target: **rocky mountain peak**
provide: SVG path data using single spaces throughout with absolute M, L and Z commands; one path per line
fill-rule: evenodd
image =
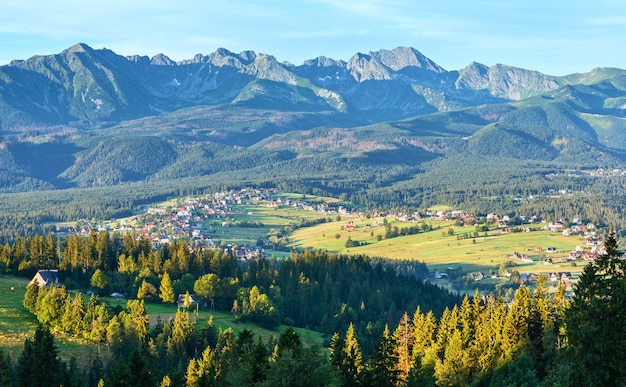
M 215 52 L 209 55 L 210 58 L 210 62 L 219 67 L 226 67 L 243 68 L 248 62 L 242 58 L 238 55 L 224 48 L 218 48 Z
M 78 43 L 74 45 L 63 51 L 62 54 L 70 53 L 83 52 L 90 52 L 94 51 L 91 47 L 86 44 L 82 43 Z
M 398 47 L 391 50 L 382 49 L 369 55 L 376 57 L 382 64 L 395 71 L 398 71 L 408 67 L 413 67 L 438 73 L 442 73 L 447 71 L 412 47 Z
M 247 66 L 247 70 L 246 72 L 260 79 L 267 79 L 279 82 L 283 82 L 289 84 L 295 84 L 295 76 L 285 66 L 278 62 L 274 56 L 266 54 L 260 54 L 255 57 L 253 62 Z
M 371 80 L 392 80 L 392 75 L 387 67 L 382 64 L 379 59 L 370 52 L 369 54 L 357 53 L 348 61 L 346 68 L 354 78 L 356 81 L 361 82 Z
M 146 65 L 150 64 L 150 59 L 148 56 L 136 55 L 130 55 L 132 56 L 127 56 L 126 59 L 130 62 L 138 63 L 139 64 Z
M 335 66 L 344 67 L 346 66 L 346 62 L 339 60 L 338 61 L 324 56 L 320 56 L 314 59 L 306 60 L 302 66 L 321 67 L 331 67 Z
M 247 51 L 242 51 L 239 55 L 239 56 L 244 63 L 250 63 L 254 61 L 256 59 L 257 55 L 254 51 L 246 50 Z
M 476 62 L 472 62 L 467 66 L 459 71 L 459 76 L 455 84 L 457 88 L 461 88 L 466 87 L 472 89 L 480 89 L 484 88 L 488 85 L 489 79 L 489 67 L 480 63 Z
M 151 64 L 155 65 L 172 66 L 176 65 L 177 64 L 164 54 L 161 53 L 156 55 L 151 58 Z

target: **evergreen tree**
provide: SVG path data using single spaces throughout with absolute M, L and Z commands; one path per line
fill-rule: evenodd
M 506 313 L 506 307 L 501 297 L 490 294 L 486 299 L 485 306 L 481 313 L 479 314 L 475 338 L 471 351 L 477 355 L 477 364 L 475 368 L 477 374 L 473 377 L 478 380 L 487 380 L 497 365 L 502 355 L 502 329 Z
M 605 253 L 586 266 L 575 287 L 575 296 L 569 307 L 565 312 L 569 349 L 573 364 L 572 384 L 588 386 L 595 385 L 623 385 L 626 378 L 626 317 L 626 261 L 619 250 L 615 234 L 611 232 L 605 243 Z
M 186 373 L 185 378 L 185 387 L 199 387 L 200 385 L 201 372 L 197 364 L 196 359 L 191 359 L 188 364 Z
M 162 277 L 159 289 L 159 296 L 163 303 L 175 303 L 175 298 L 174 291 L 171 280 L 169 274 L 165 272 Z
M 61 326 L 64 331 L 70 334 L 75 335 L 83 333 L 84 305 L 82 294 L 79 291 L 72 300 L 69 296 L 66 300 L 64 307 L 64 311 L 61 320 Z
M 104 375 L 104 366 L 100 357 L 96 357 L 92 362 L 87 377 L 89 387 L 90 386 L 97 385 L 99 381 L 103 379 Z
M 11 372 L 11 367 L 9 355 L 4 353 L 3 349 L 0 346 L 0 386 L 10 386 L 12 381 Z
M 212 347 L 206 347 L 201 356 L 197 361 L 196 365 L 198 370 L 199 377 L 199 381 L 202 386 L 217 386 L 217 376 L 215 358 L 215 351 L 210 348 Z
M 360 384 L 360 375 L 363 368 L 363 357 L 353 324 L 351 323 L 348 328 L 343 349 L 343 362 L 342 367 L 340 370 L 340 375 L 342 378 L 342 384 L 346 386 L 356 386 Z
M 127 313 L 122 320 L 125 329 L 127 333 L 131 332 L 134 333 L 139 341 L 143 341 L 148 335 L 148 318 L 146 309 L 143 300 L 128 300 L 126 307 Z
M 171 387 L 172 385 L 172 381 L 169 375 L 166 374 L 162 379 L 159 385 L 161 387 Z
M 540 385 L 534 370 L 532 359 L 525 353 L 521 353 L 516 360 L 507 363 L 501 367 L 495 370 L 490 382 L 489 385 L 495 387 L 522 386 L 538 386 Z M 561 380 L 556 383 L 562 383 L 565 381 Z M 556 385 L 564 385 L 562 384 L 553 384 Z
M 467 352 L 463 349 L 462 330 L 455 330 L 447 341 L 444 353 L 443 361 L 437 363 L 435 369 L 435 373 L 438 385 L 447 386 L 465 386 L 469 385 L 469 381 L 467 377 L 467 372 L 464 366 L 466 362 L 464 358 Z
M 130 386 L 139 386 L 143 385 L 148 386 L 152 386 L 156 385 L 156 371 L 153 365 L 152 358 L 146 345 L 142 345 L 135 349 L 132 353 L 128 362 Z
M 363 384 L 369 386 L 396 386 L 399 382 L 399 372 L 397 368 L 398 358 L 396 352 L 396 347 L 393 335 L 389 331 L 388 326 L 385 326 L 383 333 L 378 343 L 377 351 L 369 358 L 364 371 Z
M 267 347 L 259 337 L 251 352 L 250 356 L 251 368 L 251 379 L 252 383 L 258 383 L 264 381 L 266 378 L 268 364 Z
M 307 348 L 303 348 L 300 356 L 295 357 L 293 352 L 289 351 L 279 351 L 269 361 L 265 380 L 257 385 L 265 387 L 299 387 L 322 386 L 338 386 L 338 378 L 336 373 L 330 365 L 327 358 L 318 346 L 313 345 Z
M 531 320 L 532 307 L 530 293 L 529 289 L 522 285 L 516 292 L 512 303 L 506 315 L 503 328 L 503 336 L 502 347 L 504 352 L 503 362 L 515 359 L 519 353 L 527 350 L 530 343 L 529 335 L 529 327 Z
M 105 386 L 117 386 L 130 387 L 135 386 L 131 382 L 131 377 L 128 360 L 124 358 L 118 357 L 113 361 L 110 369 L 106 376 L 105 380 L 106 380 Z
M 435 381 L 434 374 L 434 369 L 436 361 L 435 333 L 437 329 L 437 322 L 432 311 L 430 311 L 425 315 L 422 314 L 419 306 L 413 318 L 414 334 L 414 340 L 411 367 L 407 376 L 407 386 L 434 386 Z
M 402 316 L 394 334 L 394 340 L 396 344 L 397 370 L 397 376 L 401 381 L 405 381 L 409 372 L 412 360 L 412 355 L 414 339 L 415 339 L 414 332 L 411 320 L 407 312 L 405 312 Z
M 302 349 L 302 343 L 299 335 L 293 328 L 288 327 L 280 334 L 278 342 L 278 347 L 280 351 L 287 351 L 291 352 L 294 357 L 300 357 Z
M 84 370 L 81 370 L 76 359 L 73 355 L 70 359 L 69 365 L 66 371 L 64 372 L 62 385 L 65 387 L 81 387 L 85 385 L 85 374 Z
M 189 308 L 191 305 L 191 297 L 188 291 L 186 293 L 185 291 L 183 306 L 184 309 L 189 309 Z
M 116 346 L 120 344 L 123 338 L 122 326 L 119 320 L 118 315 L 114 315 L 110 320 L 107 325 L 106 332 L 106 340 L 110 347 L 111 345 Z
M 192 350 L 193 338 L 195 323 L 191 321 L 188 311 L 184 311 L 179 309 L 175 315 L 174 322 L 171 333 L 171 336 L 168 341 L 168 352 L 179 355 L 184 354 L 191 356 L 193 355 Z
M 343 350 L 345 343 L 344 339 L 337 331 L 331 336 L 329 348 L 331 364 L 337 368 L 337 370 L 341 371 L 344 360 L 344 355 Z
M 56 344 L 54 342 L 54 337 L 48 328 L 43 325 L 39 325 L 36 330 L 33 339 L 25 339 L 24 348 L 19 358 L 17 366 L 18 372 L 18 384 L 21 386 L 42 386 L 42 387 L 59 385 L 61 381 L 60 377 L 61 365 Z
M 238 360 L 237 345 L 234 331 L 230 327 L 220 331 L 218 337 L 218 341 L 215 349 L 216 353 L 214 362 L 215 376 L 217 381 L 226 379 L 233 368 L 235 368 Z

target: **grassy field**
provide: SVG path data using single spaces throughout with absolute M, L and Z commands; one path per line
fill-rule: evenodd
M 32 335 L 37 325 L 37 319 L 22 305 L 25 292 L 25 288 L 28 283 L 28 279 L 6 276 L 0 276 L 0 346 L 5 352 L 9 352 L 15 360 L 23 347 L 24 340 Z
M 38 323 L 36 317 L 23 307 L 23 299 L 28 279 L 6 276 L 0 276 L 0 348 L 11 355 L 12 359 L 17 360 L 23 348 L 25 340 L 33 335 Z M 223 329 L 231 327 L 236 334 L 246 328 L 266 341 L 273 336 L 278 336 L 288 326 L 281 326 L 275 329 L 271 330 L 255 324 L 234 320 L 230 312 L 211 311 L 200 309 L 197 314 L 193 313 L 196 317 L 199 327 L 205 326 L 212 314 L 216 327 Z M 87 365 L 95 358 L 98 352 L 98 347 L 94 344 L 83 340 L 69 339 L 61 335 L 56 335 L 56 341 L 61 359 L 68 361 L 73 356 L 78 359 L 80 364 Z M 155 326 L 159 319 L 164 322 L 175 315 L 177 309 L 175 305 L 152 304 L 146 304 L 151 327 Z M 305 345 L 312 344 L 323 345 L 325 339 L 321 333 L 299 328 L 294 328 L 300 335 Z M 127 301 L 117 301 L 111 298 L 102 298 L 113 307 L 119 305 L 124 308 Z M 103 347 L 101 349 L 102 356 L 107 357 Z
M 444 270 L 448 267 L 461 265 L 464 271 L 487 271 L 510 259 L 514 251 L 526 255 L 534 261 L 530 263 L 515 260 L 519 272 L 536 272 L 563 271 L 580 272 L 583 266 L 580 262 L 575 267 L 561 259 L 577 246 L 585 244 L 580 236 L 564 236 L 558 232 L 538 231 L 511 233 L 503 233 L 499 230 L 491 230 L 486 233 L 480 231 L 477 238 L 463 239 L 465 234 L 474 232 L 474 227 L 458 227 L 451 221 L 432 221 L 433 231 L 388 239 L 384 239 L 386 230 L 385 226 L 372 226 L 383 219 L 349 219 L 345 217 L 341 220 L 296 230 L 290 237 L 293 242 L 293 247 L 325 249 L 332 252 L 354 254 L 361 254 L 399 259 L 419 260 L 428 264 L 431 269 Z M 392 227 L 409 227 L 417 225 L 409 222 L 389 222 Z M 346 248 L 348 238 L 366 244 L 362 246 Z M 545 252 L 547 247 L 555 247 L 558 252 L 549 254 Z M 551 258 L 555 264 L 549 266 L 542 263 L 547 258 Z M 356 228 L 348 230 L 347 226 L 350 220 Z M 535 250 L 537 246 L 542 247 L 542 253 Z M 453 231 L 452 235 L 447 234 L 450 227 Z
M 28 280 L 23 278 L 8 276 L 0 276 L 0 348 L 9 353 L 12 358 L 16 360 L 23 349 L 25 339 L 31 338 L 38 324 L 36 317 L 27 310 L 23 305 L 23 300 Z M 73 356 L 79 359 L 86 360 L 91 359 L 95 356 L 97 349 L 94 345 L 87 345 L 83 340 L 70 340 L 64 337 L 58 337 L 56 343 L 59 349 L 59 354 L 62 359 L 67 361 Z

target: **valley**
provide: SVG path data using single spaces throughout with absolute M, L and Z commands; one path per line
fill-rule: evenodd
M 219 192 L 200 197 L 179 198 L 144 206 L 145 211 L 126 218 L 91 222 L 84 220 L 56 227 L 58 231 L 78 232 L 86 236 L 93 230 L 132 234 L 150 240 L 155 247 L 181 239 L 198 249 L 230 249 L 240 260 L 289 257 L 290 251 L 319 250 L 346 255 L 362 255 L 393 260 L 424 262 L 431 271 L 430 279 L 441 285 L 472 293 L 477 288 L 486 291 L 515 287 L 522 283 L 533 286 L 539 275 L 545 275 L 555 286 L 563 280 L 569 292 L 586 264 L 602 253 L 602 232 L 592 224 L 582 224 L 580 220 L 568 221 L 541 219 L 532 215 L 510 218 L 496 213 L 474 214 L 443 206 L 411 213 L 386 210 L 364 210 L 334 198 L 281 192 L 275 189 L 248 189 Z
M 523 374 L 528 385 L 573 384 L 586 361 L 586 351 L 597 343 L 621 343 L 624 265 L 621 250 L 626 232 L 626 70 L 600 67 L 581 74 L 554 76 L 506 65 L 488 66 L 474 62 L 459 70 L 446 70 L 410 46 L 353 55 L 347 62 L 319 56 L 298 66 L 250 51 L 235 53 L 223 49 L 176 63 L 166 56 L 125 56 L 79 43 L 57 54 L 32 56 L 0 67 L 0 275 L 0 379 L 12 375 L 26 381 L 36 370 L 59 369 L 52 377 L 69 385 L 125 384 L 130 385 L 283 385 L 285 374 L 322 385 L 442 385 L 516 385 Z M 27 280 L 46 269 L 62 286 L 24 287 Z M 57 358 L 51 336 L 57 337 L 61 358 Z M 51 367 L 38 365 L 40 357 L 50 361 Z

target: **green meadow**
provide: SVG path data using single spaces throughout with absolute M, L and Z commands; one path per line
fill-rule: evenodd
M 17 360 L 23 348 L 25 340 L 33 335 L 38 323 L 36 317 L 22 305 L 28 279 L 2 275 L 0 279 L 0 348 L 11 355 L 12 359 Z M 210 311 L 206 309 L 192 309 L 188 312 L 196 319 L 199 327 L 204 327 L 212 315 L 215 326 L 220 329 L 226 329 L 230 327 L 237 334 L 245 329 L 252 331 L 255 335 L 266 341 L 272 337 L 277 337 L 287 326 L 281 326 L 275 329 L 267 329 L 257 324 L 235 320 L 230 312 Z M 98 354 L 98 345 L 83 340 L 69 339 L 61 334 L 55 333 L 56 341 L 61 359 L 68 361 L 72 356 L 78 359 L 80 363 L 88 364 Z M 176 305 L 152 304 L 147 302 L 146 307 L 151 328 L 155 327 L 159 321 L 164 322 L 175 316 L 177 309 Z M 325 339 L 321 333 L 301 328 L 293 328 L 301 337 L 305 345 L 323 345 Z M 112 298 L 104 297 L 101 299 L 107 302 L 112 308 L 118 305 L 123 308 L 126 304 L 125 300 L 118 301 Z M 100 348 L 101 354 L 105 355 L 104 348 Z M 86 295 L 85 302 L 89 302 Z
M 24 340 L 30 336 L 37 326 L 37 320 L 22 304 L 28 280 L 23 278 L 4 276 L 0 276 L 0 346 L 4 351 L 9 352 L 15 360 L 23 347 Z
M 317 225 L 296 230 L 290 237 L 294 248 L 315 248 L 343 254 L 361 254 L 396 259 L 417 260 L 425 262 L 432 269 L 444 270 L 449 267 L 461 266 L 464 272 L 488 271 L 507 261 L 515 261 L 518 272 L 582 271 L 583 263 L 579 261 L 575 267 L 564 259 L 577 246 L 584 246 L 584 242 L 580 236 L 564 236 L 558 232 L 539 231 L 502 233 L 501 229 L 493 229 L 486 232 L 479 232 L 476 238 L 465 238 L 468 234 L 473 235 L 475 227 L 460 227 L 451 221 L 426 220 L 426 224 L 431 224 L 434 230 L 417 234 L 385 239 L 386 226 L 373 226 L 377 222 L 382 222 L 382 219 L 352 219 L 345 216 L 342 220 Z M 527 256 L 534 261 L 530 263 L 510 259 L 514 252 Z M 412 227 L 420 224 L 408 222 L 390 221 L 391 227 Z M 361 244 L 357 247 L 345 247 L 348 238 Z M 556 247 L 557 253 L 546 253 L 548 247 Z M 549 257 L 554 263 L 549 265 L 542 263 Z M 354 225 L 354 229 L 348 230 L 349 221 Z M 537 247 L 541 247 L 542 251 L 536 251 Z

